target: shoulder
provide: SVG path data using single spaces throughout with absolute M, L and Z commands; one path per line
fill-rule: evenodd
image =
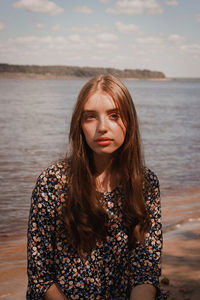
M 38 211 L 47 216 L 51 215 L 51 218 L 55 212 L 55 208 L 57 208 L 65 201 L 65 197 L 68 191 L 69 173 L 69 164 L 63 161 L 59 162 L 53 164 L 47 168 L 39 175 L 32 193 L 31 203 L 32 210 L 38 213 Z
M 159 181 L 157 176 L 153 171 L 146 167 L 144 167 L 143 172 L 144 176 L 144 180 L 147 181 L 148 184 L 152 187 L 153 187 L 159 186 Z
M 49 192 L 62 189 L 68 185 L 69 179 L 69 162 L 65 161 L 59 161 L 49 166 L 49 167 L 42 171 L 42 172 L 39 176 L 36 182 L 36 187 Z
M 144 173 L 143 190 L 144 198 L 147 205 L 147 206 L 157 204 L 155 203 L 159 204 L 160 200 L 160 192 L 159 181 L 157 175 L 151 170 L 146 167 L 144 167 Z
M 58 181 L 64 176 L 65 176 L 69 168 L 69 163 L 65 161 L 59 161 L 51 165 L 42 171 L 42 172 L 38 178 L 39 179 L 43 180 L 46 179 Z

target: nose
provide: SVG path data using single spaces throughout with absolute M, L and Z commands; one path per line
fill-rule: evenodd
M 98 127 L 98 131 L 101 132 L 106 132 L 107 130 L 107 121 L 105 117 L 103 116 L 99 118 Z

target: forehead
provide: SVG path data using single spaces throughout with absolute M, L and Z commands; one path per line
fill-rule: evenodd
M 103 92 L 99 92 L 92 94 L 86 101 L 84 105 L 84 110 L 96 110 L 104 108 L 104 109 L 108 109 L 108 110 L 117 108 L 117 106 L 115 102 L 112 97 L 108 94 Z

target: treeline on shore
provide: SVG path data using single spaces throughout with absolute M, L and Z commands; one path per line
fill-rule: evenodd
M 122 70 L 113 68 L 89 67 L 67 66 L 50 66 L 28 65 L 17 65 L 1 63 L 0 66 L 0 75 L 8 75 L 6 76 L 12 75 L 16 77 L 21 75 L 25 77 L 35 76 L 62 78 L 77 78 L 92 77 L 101 74 L 111 74 L 117 77 L 122 78 L 147 79 L 162 79 L 166 78 L 164 73 L 159 71 L 153 71 L 145 69 L 141 70 L 142 69 L 126 69 Z

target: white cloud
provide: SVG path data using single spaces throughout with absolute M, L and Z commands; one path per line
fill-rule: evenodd
M 195 15 L 197 21 L 200 22 L 200 13 L 198 14 Z
M 158 47 L 156 46 L 164 44 L 163 43 L 163 39 L 161 37 L 157 36 L 143 36 L 145 37 L 140 37 L 136 38 L 136 42 L 139 44 L 143 45 L 147 46 L 146 45 L 154 47 Z
M 44 28 L 44 24 L 39 23 L 35 25 L 35 27 L 40 29 Z
M 96 36 L 97 39 L 104 42 L 110 42 L 118 40 L 118 38 L 115 34 L 104 32 L 105 33 L 101 33 Z
M 138 31 L 138 26 L 137 26 L 133 24 L 125 24 L 121 22 L 116 22 L 115 25 L 117 29 L 120 32 L 124 32 L 122 33 L 129 34 L 127 33 Z
M 93 44 L 95 45 L 94 39 L 91 40 L 90 37 L 81 37 L 80 35 L 76 34 L 72 34 L 68 36 L 49 36 L 51 35 L 40 37 L 36 36 L 32 36 L 18 37 L 13 39 L 9 39 L 6 44 L 9 47 L 19 48 L 20 47 L 31 49 L 36 48 L 47 51 L 48 54 L 48 48 L 55 49 L 64 49 L 68 51 L 68 52 L 75 49 L 79 52 L 80 52 L 80 47 L 82 51 L 84 49 L 89 49 Z
M 54 37 L 52 36 L 46 36 L 42 37 L 34 36 L 28 36 L 24 37 L 18 37 L 14 39 L 9 39 L 8 41 L 10 44 L 21 45 L 24 47 L 30 47 L 30 48 L 34 45 L 40 47 L 44 45 L 47 46 L 51 44 L 55 44 L 54 45 L 62 43 L 66 43 L 67 39 L 61 36 Z
M 97 0 L 100 2 L 105 4 L 110 2 L 111 1 L 113 0 Z
M 168 37 L 169 41 L 176 45 L 179 45 L 185 42 L 186 38 L 182 36 L 177 34 L 172 34 L 174 35 L 171 35 Z
M 41 42 L 41 39 L 35 36 L 28 36 L 26 37 L 18 37 L 14 39 L 10 39 L 9 42 L 16 42 L 18 44 L 22 44 L 26 45 L 25 44 L 27 45 L 33 42 L 38 41 L 40 40 Z
M 82 55 L 86 56 L 86 52 L 88 51 L 89 47 L 87 49 L 81 46 L 82 51 L 80 56 L 80 45 L 76 43 L 71 42 L 68 37 L 58 36 L 59 37 L 51 36 L 38 37 L 36 36 L 29 36 L 25 37 L 19 37 L 14 39 L 10 39 L 0 44 L 0 53 L 2 60 L 9 63 L 18 64 L 26 64 L 49 65 L 59 65 L 67 64 L 71 65 L 73 63 L 78 65 L 80 64 L 75 61 L 79 58 L 83 59 Z
M 59 24 L 54 24 L 56 25 L 52 26 L 52 30 L 55 31 L 59 31 L 61 29 L 61 25 Z
M 182 51 L 189 54 L 195 56 L 193 57 L 197 57 L 200 58 L 200 44 L 192 44 L 190 45 L 183 45 L 180 47 L 181 51 Z
M 69 40 L 73 42 L 80 43 L 81 42 L 81 38 L 80 35 L 76 34 L 71 35 L 69 36 Z
M 98 0 L 99 2 L 104 3 L 108 3 L 112 1 L 113 0 Z
M 78 12 L 84 14 L 92 14 L 93 11 L 91 11 L 93 10 L 86 6 L 78 6 L 74 9 Z
M 55 3 L 51 1 L 47 0 L 20 0 L 14 3 L 13 2 L 13 7 L 25 9 L 32 12 L 42 13 L 47 14 L 52 16 L 57 15 L 65 11 L 64 10 L 64 9 L 59 6 Z
M 98 24 L 95 24 L 95 25 L 88 27 L 87 26 L 77 27 L 79 26 L 75 27 L 76 26 L 65 28 L 68 30 L 66 31 L 82 34 L 94 34 L 101 33 L 107 30 L 109 30 L 109 28 L 103 27 Z
M 96 46 L 98 49 L 103 50 L 116 50 L 117 48 L 117 46 L 115 44 L 111 43 L 97 43 Z
M 158 60 L 158 57 L 162 56 L 166 49 L 165 41 L 162 35 L 151 35 L 143 33 L 141 33 L 133 39 L 131 48 L 134 54 L 134 58 L 136 58 L 136 63 L 140 62 L 142 64 L 145 66 L 146 59 L 150 59 L 152 60 L 152 64 L 156 57 L 157 57 Z
M 118 0 L 113 8 L 109 8 L 105 11 L 108 13 L 113 14 L 120 14 L 137 15 L 146 13 L 147 14 L 160 14 L 164 11 L 163 10 L 160 4 L 159 4 L 157 0 Z
M 119 48 L 113 41 L 117 39 L 116 35 L 108 34 L 102 31 L 102 35 L 97 36 L 96 33 L 89 34 L 85 33 L 86 34 L 71 33 L 65 36 L 55 36 L 51 35 L 43 36 L 19 36 L 16 38 L 9 39 L 0 45 L 0 55 L 3 60 L 9 63 L 26 64 L 62 64 L 76 65 L 86 64 L 91 65 L 94 61 L 94 67 L 96 62 L 90 58 L 93 56 L 102 56 L 102 62 L 110 59 L 113 55 L 113 51 Z M 82 59 L 77 62 L 78 57 Z M 23 56 L 20 54 L 23 53 Z
M 171 6 L 178 6 L 179 4 L 177 0 L 169 0 L 165 2 L 166 5 Z
M 1 22 L 0 23 L 0 31 L 4 30 L 5 28 L 5 24 Z

